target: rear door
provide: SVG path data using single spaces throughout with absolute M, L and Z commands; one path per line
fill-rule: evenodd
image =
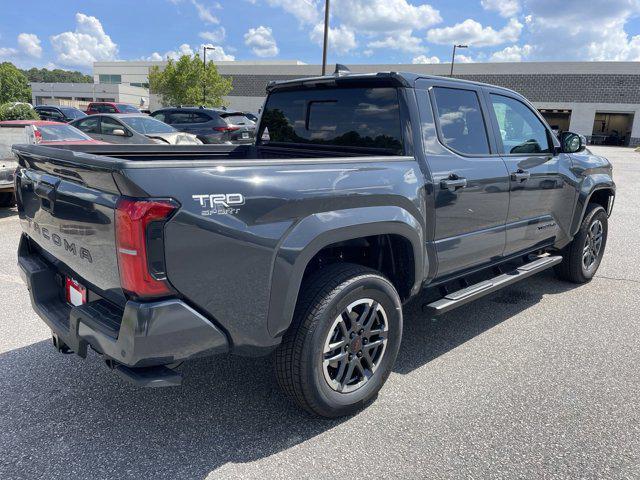
M 507 223 L 505 256 L 552 243 L 561 233 L 559 226 L 567 222 L 563 217 L 564 212 L 572 211 L 566 207 L 573 202 L 574 190 L 565 180 L 561 173 L 561 157 L 555 150 L 552 133 L 537 111 L 517 96 L 503 90 L 487 88 L 486 98 L 492 112 L 492 118 L 497 145 L 509 171 L 510 179 L 510 196 Z
M 506 165 L 497 152 L 490 121 L 480 87 L 452 82 L 425 81 L 418 81 L 418 86 L 429 90 L 423 101 L 431 103 L 423 108 L 426 118 L 422 118 L 427 160 L 434 184 L 435 206 L 434 238 L 438 260 L 437 276 L 441 278 L 501 259 L 505 245 L 505 224 L 508 212 L 509 194 L 509 181 Z

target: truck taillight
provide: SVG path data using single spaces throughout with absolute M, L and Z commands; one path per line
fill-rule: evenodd
M 120 279 L 123 290 L 137 297 L 151 298 L 171 295 L 174 291 L 166 280 L 166 274 L 164 270 L 163 233 L 164 224 L 179 206 L 175 201 L 162 199 L 133 199 L 123 198 L 118 201 L 115 214 L 116 244 Z
M 240 127 L 232 126 L 221 126 L 219 127 L 214 127 L 213 129 L 220 132 L 231 132 L 236 131 L 240 129 Z

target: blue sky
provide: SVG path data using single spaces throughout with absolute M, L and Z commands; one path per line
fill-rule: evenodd
M 220 60 L 283 59 L 319 63 L 321 59 L 321 29 L 324 0 L 83 0 L 34 0 L 28 1 L 2 0 L 0 23 L 0 61 L 11 61 L 21 67 L 42 66 L 89 70 L 93 61 L 159 59 L 197 51 L 205 44 L 216 46 L 214 57 Z M 435 63 L 449 61 L 452 43 L 466 43 L 471 46 L 457 57 L 459 61 L 614 60 L 640 60 L 640 0 L 430 0 L 332 0 L 329 63 Z

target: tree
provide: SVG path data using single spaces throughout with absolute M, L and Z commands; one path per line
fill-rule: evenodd
M 0 121 L 11 120 L 38 120 L 39 117 L 36 111 L 28 105 L 26 104 L 5 103 L 0 105 Z
M 8 102 L 31 102 L 31 90 L 25 75 L 10 62 L 0 63 L 0 104 Z
M 221 76 L 213 62 L 207 62 L 206 72 L 201 58 L 197 55 L 183 55 L 176 61 L 169 59 L 167 65 L 162 70 L 157 66 L 152 67 L 149 74 L 150 93 L 162 95 L 162 102 L 163 106 L 174 105 L 189 105 L 222 106 L 226 104 L 222 98 L 232 90 L 232 80 Z M 206 83 L 206 98 L 203 99 L 203 88 Z
M 43 68 L 39 69 L 34 67 L 28 70 L 21 70 L 30 82 L 59 83 L 93 83 L 93 77 L 82 73 L 78 71 L 71 71 L 59 69 L 47 70 L 49 69 Z

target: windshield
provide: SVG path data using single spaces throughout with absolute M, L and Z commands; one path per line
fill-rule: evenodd
M 39 125 L 36 127 L 42 136 L 42 142 L 63 141 L 78 141 L 93 140 L 81 131 L 74 127 L 69 125 Z
M 74 108 L 61 108 L 60 110 L 69 118 L 74 118 L 72 119 L 81 118 L 87 116 L 85 113 L 78 109 Z
M 256 123 L 244 115 L 237 114 L 233 114 L 231 115 L 221 115 L 225 120 L 228 123 L 232 125 L 241 125 L 252 126 Z
M 306 144 L 354 148 L 377 149 L 399 155 L 403 152 L 398 94 L 395 88 L 342 88 L 340 89 L 313 89 L 301 91 L 286 91 L 272 93 L 269 97 L 262 116 L 258 137 L 263 144 L 271 143 Z
M 160 121 L 150 117 L 145 116 L 129 117 L 124 117 L 124 116 L 119 119 L 135 131 L 139 133 L 146 134 L 171 133 L 177 132 L 177 130 L 170 126 Z
M 118 104 L 116 105 L 120 113 L 142 113 L 138 109 L 128 104 Z

